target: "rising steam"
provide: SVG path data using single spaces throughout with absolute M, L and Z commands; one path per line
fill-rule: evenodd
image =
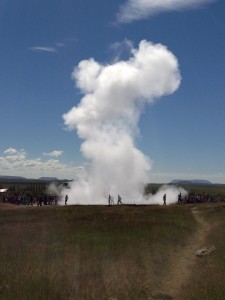
M 72 73 L 72 77 L 75 81 L 78 89 L 82 92 L 83 96 L 79 104 L 63 116 L 65 125 L 70 129 L 76 130 L 79 138 L 83 140 L 81 147 L 81 153 L 89 163 L 85 173 L 81 178 L 72 184 L 71 189 L 63 191 L 69 195 L 69 203 L 92 204 L 106 204 L 109 193 L 116 197 L 118 193 L 121 195 L 124 203 L 151 203 L 151 199 L 143 200 L 143 187 L 148 181 L 148 173 L 151 168 L 151 160 L 135 147 L 135 138 L 138 134 L 138 122 L 145 103 L 152 103 L 161 96 L 173 93 L 179 86 L 181 78 L 176 57 L 164 46 L 160 44 L 154 44 L 143 39 L 139 45 L 138 49 L 132 49 L 130 58 L 126 61 L 120 61 L 107 65 L 103 65 L 97 62 L 93 58 L 81 61 Z

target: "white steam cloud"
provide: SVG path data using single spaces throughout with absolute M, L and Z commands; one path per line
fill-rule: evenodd
M 181 78 L 176 57 L 164 46 L 160 44 L 154 44 L 142 39 L 138 49 L 132 49 L 130 58 L 126 61 L 118 61 L 110 65 L 102 65 L 93 59 L 81 61 L 72 74 L 77 86 L 84 95 L 79 104 L 63 116 L 65 125 L 70 129 L 75 129 L 82 140 L 81 151 L 83 155 L 89 162 L 86 172 L 79 180 L 73 183 L 70 189 L 63 192 L 69 195 L 69 203 L 92 204 L 106 204 L 108 193 L 116 197 L 120 194 L 124 203 L 146 203 L 143 196 L 143 189 L 148 180 L 148 172 L 151 167 L 151 160 L 135 147 L 135 138 L 138 133 L 138 122 L 145 103 L 152 103 L 161 96 L 173 93 L 179 86 Z M 149 199 L 147 203 L 152 203 Z
M 187 191 L 180 187 L 171 186 L 165 185 L 163 185 L 158 191 L 156 194 L 152 195 L 148 195 L 147 201 L 145 203 L 149 201 L 152 204 L 163 204 L 163 197 L 166 193 L 166 204 L 170 204 L 174 203 L 178 201 L 178 195 L 180 192 L 183 199 L 188 193 L 187 192 Z M 143 201 L 142 203 L 144 203 Z

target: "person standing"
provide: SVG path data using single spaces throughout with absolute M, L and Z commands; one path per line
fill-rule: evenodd
M 164 194 L 163 199 L 163 204 L 166 205 L 166 194 Z
M 118 199 L 117 204 L 119 204 L 117 205 L 122 204 L 122 199 L 120 195 L 118 193 Z
M 66 195 L 65 198 L 65 205 L 67 205 L 68 197 L 68 195 Z
M 178 196 L 178 203 L 182 203 L 182 197 L 181 192 Z
M 112 197 L 109 193 L 108 198 L 108 205 L 110 206 L 112 203 Z

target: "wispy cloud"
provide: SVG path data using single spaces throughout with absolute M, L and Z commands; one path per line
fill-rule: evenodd
M 37 46 L 33 46 L 35 47 L 30 47 L 29 49 L 36 52 L 47 52 L 54 53 L 59 51 L 54 47 L 49 47 Z
M 117 23 L 129 23 L 136 20 L 144 19 L 163 12 L 170 11 L 180 11 L 186 9 L 190 9 L 205 5 L 209 3 L 217 1 L 218 0 L 127 0 L 124 5 L 121 5 L 119 11 L 117 15 Z
M 130 53 L 132 49 L 134 46 L 132 41 L 127 39 L 125 39 L 121 42 L 115 42 L 109 45 L 109 49 L 113 52 L 114 60 L 115 63 L 117 61 L 124 58 L 122 57 L 127 54 L 130 55 Z
M 59 47 L 65 47 L 66 45 L 64 43 L 58 42 L 54 44 L 56 45 L 54 46 Z
M 11 147 L 11 148 L 6 149 L 0 157 L 0 169 L 2 174 L 17 176 L 24 176 L 30 178 L 36 178 L 44 176 L 52 176 L 60 178 L 70 178 L 68 179 L 76 178 L 78 174 L 82 173 L 83 167 L 81 166 L 77 167 L 72 164 L 66 164 L 55 158 L 57 158 L 64 152 L 59 150 L 55 150 L 49 153 L 44 153 L 52 158 L 46 160 L 39 158 L 35 158 L 29 159 L 25 150 L 23 149 L 16 149 Z
M 77 39 L 75 38 L 66 38 L 61 41 L 53 42 L 48 46 L 35 46 L 29 47 L 29 51 L 30 50 L 34 52 L 38 52 L 55 53 L 60 52 L 61 49 L 68 46 L 70 44 L 74 42 L 77 42 Z
M 54 157 L 58 157 L 62 155 L 64 151 L 59 150 L 55 150 L 49 153 L 43 153 L 43 155 L 48 156 Z

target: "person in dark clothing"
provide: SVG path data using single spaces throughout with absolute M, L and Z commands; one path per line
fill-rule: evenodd
M 108 198 L 108 205 L 110 206 L 112 202 L 112 197 L 109 193 Z
M 118 193 L 118 199 L 117 204 L 119 204 L 117 205 L 122 204 L 122 199 L 120 195 Z
M 182 197 L 181 192 L 178 196 L 178 203 L 182 203 Z
M 163 199 L 163 204 L 166 205 L 166 194 L 164 194 Z
M 67 205 L 68 199 L 68 195 L 66 195 L 65 198 L 65 205 Z

